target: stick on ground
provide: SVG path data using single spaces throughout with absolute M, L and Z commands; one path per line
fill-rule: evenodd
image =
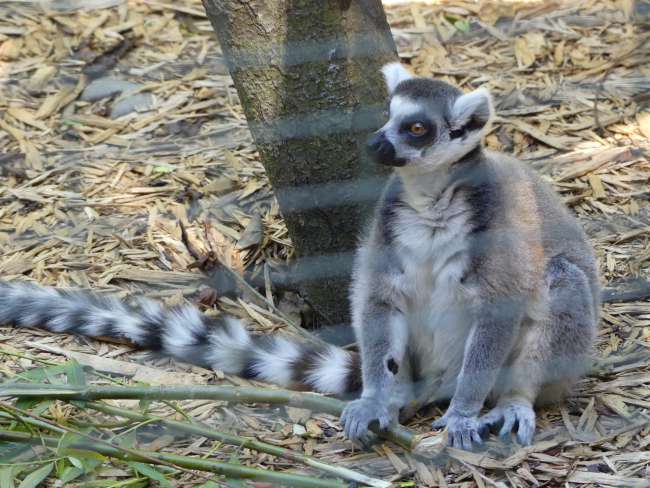
M 193 424 L 151 416 L 97 402 L 90 402 L 85 405 L 95 410 L 112 415 L 126 418 L 140 422 L 148 422 L 153 421 L 174 431 L 198 435 L 227 444 L 250 449 L 280 457 L 309 466 L 332 475 L 374 487 L 385 488 L 389 487 L 391 483 L 367 476 L 363 474 L 341 466 L 336 466 L 307 456 L 299 452 L 263 442 L 256 439 L 221 432 L 199 423 Z
M 284 404 L 299 408 L 309 409 L 340 416 L 346 403 L 340 400 L 311 393 L 306 393 L 287 390 L 249 387 L 197 386 L 127 386 L 82 386 L 39 384 L 13 384 L 0 387 L 0 396 L 27 398 L 48 398 L 69 400 L 132 399 L 161 400 L 175 400 L 198 399 L 227 401 L 237 403 L 257 403 Z M 371 425 L 371 430 L 380 436 L 408 450 L 412 450 L 418 444 L 419 436 L 401 425 L 392 426 L 382 432 L 375 426 Z
M 347 488 L 347 483 L 330 480 L 324 480 L 306 476 L 247 467 L 239 465 L 165 453 L 147 452 L 136 450 L 131 450 L 127 453 L 117 448 L 85 441 L 77 441 L 65 446 L 69 448 L 80 449 L 93 451 L 106 456 L 123 460 L 156 464 L 171 464 L 185 468 L 211 472 L 219 474 L 230 478 L 247 479 L 271 483 L 275 486 L 288 486 L 302 488 Z M 41 436 L 33 436 L 19 432 L 0 430 L 0 441 L 25 443 L 48 446 L 56 448 L 61 441 L 61 437 Z

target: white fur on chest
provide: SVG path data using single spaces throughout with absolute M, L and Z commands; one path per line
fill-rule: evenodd
M 441 371 L 446 370 L 452 358 L 462 357 L 465 340 L 471 326 L 468 310 L 470 302 L 460 281 L 465 274 L 470 261 L 469 250 L 471 224 L 469 220 L 471 216 L 470 208 L 462 197 L 451 198 L 444 196 L 426 212 L 416 212 L 411 209 L 402 209 L 397 220 L 399 224 L 396 228 L 396 243 L 403 272 L 398 281 L 404 297 L 403 310 L 407 318 L 411 348 L 417 355 L 427 359 L 427 368 Z

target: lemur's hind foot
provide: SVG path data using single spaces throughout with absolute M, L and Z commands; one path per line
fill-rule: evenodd
M 505 440 L 509 440 L 514 428 L 517 441 L 520 445 L 526 446 L 531 445 L 535 429 L 535 421 L 536 417 L 532 406 L 529 401 L 523 398 L 511 398 L 502 401 L 485 415 L 479 418 L 479 431 L 484 438 L 490 430 L 494 428 L 499 428 L 498 435 Z

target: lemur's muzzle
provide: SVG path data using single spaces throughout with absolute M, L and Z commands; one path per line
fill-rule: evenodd
M 378 131 L 371 136 L 367 144 L 367 148 L 369 152 L 375 160 L 377 162 L 384 165 L 393 166 L 404 166 L 407 161 L 401 158 L 396 158 L 395 149 L 393 145 L 386 137 L 383 131 Z

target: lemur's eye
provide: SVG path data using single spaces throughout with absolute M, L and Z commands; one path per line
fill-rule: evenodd
M 409 128 L 410 133 L 415 136 L 420 136 L 424 135 L 427 131 L 428 130 L 426 126 L 421 122 L 414 122 L 416 123 L 411 124 Z

